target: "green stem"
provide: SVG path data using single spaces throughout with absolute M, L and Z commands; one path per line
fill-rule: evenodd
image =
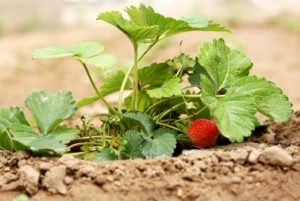
M 69 146 L 69 148 L 70 150 L 75 147 L 79 146 L 88 145 L 99 145 L 99 143 L 89 142 L 79 142 L 81 143 L 76 143 Z
M 138 77 L 138 47 L 137 43 L 133 43 L 134 49 L 134 63 L 132 71 L 133 83 L 133 89 L 131 105 L 132 110 L 136 111 L 137 110 L 138 96 L 138 87 L 139 82 Z
M 145 55 L 151 50 L 154 45 L 156 45 L 159 40 L 159 36 L 153 43 L 148 46 L 148 47 L 141 55 L 138 59 L 138 61 L 142 60 Z
M 108 138 L 109 139 L 113 137 L 111 136 L 89 136 L 85 137 L 81 137 L 74 140 L 74 141 L 89 140 L 98 139 L 101 138 L 99 139 Z
M 116 114 L 117 114 L 117 112 L 105 99 L 100 93 L 96 86 L 96 85 L 92 77 L 86 64 L 82 62 L 81 63 L 83 66 L 87 75 L 88 75 L 89 80 L 94 90 L 99 98 L 109 109 L 110 110 Z
M 182 105 L 186 103 L 182 102 L 176 105 L 164 112 L 158 115 L 153 118 L 155 121 L 159 119 L 161 119 L 165 116 L 171 112 L 175 109 L 176 109 Z
M 178 131 L 181 132 L 181 130 L 173 126 L 160 122 L 156 122 L 156 124 L 170 128 Z

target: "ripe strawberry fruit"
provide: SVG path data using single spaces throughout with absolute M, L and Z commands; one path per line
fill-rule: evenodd
M 188 136 L 191 141 L 193 145 L 199 148 L 208 148 L 213 146 L 214 145 L 215 145 L 218 135 L 219 132 L 217 127 L 215 123 L 213 121 L 206 119 L 200 119 L 193 121 L 190 125 L 188 129 Z

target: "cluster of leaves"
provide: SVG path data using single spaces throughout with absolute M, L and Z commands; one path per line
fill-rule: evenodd
M 34 119 L 37 125 L 37 133 L 35 128 L 29 124 L 20 108 L 16 107 L 12 107 L 7 109 L 0 109 L 0 148 L 2 148 L 11 151 L 21 151 L 19 150 L 31 151 L 37 154 L 55 154 L 67 152 L 68 148 L 65 144 L 78 137 L 78 132 L 76 129 L 59 126 L 62 122 L 72 116 L 76 112 L 75 102 L 71 93 L 66 91 L 62 91 L 57 94 L 41 92 L 34 92 L 28 96 L 25 102 L 26 105 L 31 112 Z
M 50 150 L 59 153 L 68 149 L 64 144 L 69 143 L 69 150 L 79 147 L 81 151 L 77 154 L 96 161 L 120 159 L 151 158 L 169 156 L 173 154 L 177 144 L 190 145 L 185 131 L 191 120 L 201 118 L 211 119 L 215 121 L 221 134 L 232 142 L 240 142 L 250 135 L 258 123 L 256 114 L 260 113 L 276 122 L 283 122 L 288 120 L 292 114 L 291 104 L 288 99 L 274 83 L 249 74 L 253 63 L 238 51 L 229 48 L 221 38 L 201 45 L 196 58 L 192 58 L 182 53 L 177 57 L 164 62 L 141 66 L 141 61 L 144 57 L 160 40 L 183 32 L 194 31 L 229 31 L 228 29 L 202 16 L 187 17 L 180 19 L 167 17 L 155 12 L 150 6 L 129 7 L 124 11 L 128 14 L 128 18 L 123 17 L 121 13 L 117 11 L 100 13 L 97 19 L 107 22 L 121 31 L 128 37 L 132 44 L 134 52 L 133 66 L 125 72 L 121 69 L 116 69 L 106 76 L 101 86 L 97 87 L 89 71 L 89 65 L 104 68 L 110 68 L 114 63 L 114 57 L 103 54 L 103 46 L 95 42 L 81 43 L 67 47 L 57 46 L 35 50 L 32 55 L 34 59 L 46 59 L 68 57 L 72 57 L 78 60 L 83 66 L 97 95 L 85 98 L 77 102 L 77 107 L 82 107 L 90 104 L 100 99 L 109 109 L 109 114 L 101 118 L 102 126 L 93 129 L 96 133 L 92 135 L 90 130 L 81 131 L 81 137 L 76 137 L 76 132 L 72 129 L 61 128 L 59 124 L 72 115 L 75 110 L 75 104 L 69 93 L 50 94 L 44 93 L 35 93 L 29 96 L 26 102 L 34 117 L 41 135 L 36 135 L 18 108 L 0 111 L 0 129 L 1 137 L 0 147 L 13 151 L 22 149 L 34 151 Z M 106 101 L 105 96 L 119 91 L 119 99 L 117 108 Z M 50 139 L 56 145 L 44 144 L 45 140 Z M 125 89 L 131 92 L 127 97 L 123 97 Z M 189 82 L 188 86 L 182 86 L 187 78 Z M 141 52 L 142 45 L 147 47 Z M 1 116 L 10 121 L 2 120 Z

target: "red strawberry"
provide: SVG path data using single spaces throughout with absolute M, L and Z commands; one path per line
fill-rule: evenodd
M 190 125 L 188 129 L 188 136 L 191 141 L 193 144 L 195 146 L 199 148 L 208 148 L 213 146 L 214 145 L 215 145 L 218 135 L 219 132 L 217 127 L 215 123 L 213 121 L 206 119 L 199 119 L 194 121 L 190 124 Z

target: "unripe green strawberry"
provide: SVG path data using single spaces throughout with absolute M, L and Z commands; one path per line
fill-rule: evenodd
M 214 146 L 216 142 L 218 135 L 219 132 L 217 127 L 215 123 L 213 121 L 206 119 L 200 119 L 193 121 L 190 125 L 188 129 L 188 136 L 194 146 L 200 148 L 208 148 Z

